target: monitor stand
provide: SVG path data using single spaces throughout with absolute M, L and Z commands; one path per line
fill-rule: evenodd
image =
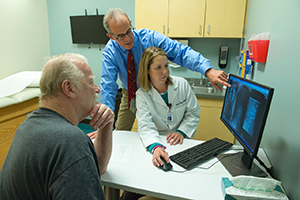
M 217 157 L 223 165 L 232 176 L 245 175 L 249 175 L 259 177 L 267 177 L 267 174 L 263 171 L 254 163 L 252 163 L 251 169 L 248 169 L 242 162 L 242 158 L 243 152 L 239 152 L 241 153 L 227 154 L 219 154 Z

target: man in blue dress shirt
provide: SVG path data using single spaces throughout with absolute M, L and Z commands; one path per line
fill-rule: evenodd
M 210 63 L 210 61 L 197 52 L 186 46 L 155 31 L 144 29 L 136 30 L 132 27 L 131 22 L 126 13 L 122 10 L 118 8 L 108 10 L 104 17 L 103 24 L 108 33 L 106 34 L 110 39 L 103 51 L 102 64 L 101 85 L 101 102 L 113 110 L 115 109 L 115 100 L 118 89 L 117 78 L 121 79 L 122 89 L 122 98 L 118 113 L 118 116 L 116 124 L 116 130 L 131 130 L 133 124 L 135 119 L 134 101 L 128 101 L 128 84 L 127 59 L 130 49 L 132 53 L 136 72 L 138 75 L 139 64 L 143 51 L 150 46 L 155 46 L 164 50 L 167 54 L 169 60 L 193 71 L 200 72 L 208 78 L 214 87 L 222 92 L 222 89 L 217 85 L 218 83 L 226 86 L 230 86 L 227 82 L 227 75 L 224 71 L 218 70 L 214 70 Z M 137 84 L 137 90 L 139 87 Z

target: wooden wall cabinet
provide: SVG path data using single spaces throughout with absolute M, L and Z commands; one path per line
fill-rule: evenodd
M 193 139 L 206 141 L 216 137 L 232 143 L 235 144 L 235 138 L 221 121 L 220 119 L 223 103 L 223 99 L 205 98 L 201 97 L 197 97 L 199 105 L 200 105 L 200 119 L 199 123 L 197 127 L 197 130 L 193 138 Z
M 32 111 L 37 109 L 39 105 L 39 98 L 37 97 L 32 99 L 31 99 L 18 104 L 15 104 L 10 106 L 4 107 L 0 109 L 0 170 L 2 166 L 15 134 L 15 132 L 18 127 L 27 117 L 27 113 L 32 112 Z
M 204 30 L 205 8 L 205 0 L 169 0 L 169 14 L 168 33 L 167 37 L 174 37 L 172 38 L 181 37 L 188 37 L 192 38 L 203 37 Z
M 138 132 L 138 122 L 136 117 L 133 125 L 131 131 Z
M 155 30 L 169 37 L 176 38 L 241 38 L 245 36 L 245 31 L 248 0 L 225 0 L 221 1 L 213 0 L 135 0 L 135 26 L 137 29 L 146 28 L 151 30 Z
M 245 37 L 246 22 L 247 16 L 247 7 L 248 3 L 247 0 L 207 0 L 206 9 L 205 26 L 205 30 L 204 37 L 209 38 L 220 38 L 218 37 L 227 38 L 240 38 Z
M 135 28 L 139 29 L 146 28 L 152 30 L 154 30 L 165 35 L 167 35 L 168 22 L 168 0 L 135 0 Z

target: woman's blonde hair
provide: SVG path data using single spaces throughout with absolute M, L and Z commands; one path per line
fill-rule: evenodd
M 140 87 L 147 91 L 149 91 L 151 88 L 151 83 L 150 78 L 148 74 L 148 70 L 150 69 L 150 66 L 153 62 L 153 58 L 159 55 L 168 57 L 167 56 L 167 54 L 161 49 L 157 47 L 148 47 L 143 53 L 140 62 L 138 76 L 138 83 Z M 169 85 L 173 85 L 172 79 L 169 75 L 166 81 L 166 83 Z

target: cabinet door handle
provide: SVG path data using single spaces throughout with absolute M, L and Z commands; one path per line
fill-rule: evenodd
M 208 25 L 208 29 L 207 32 L 209 36 L 210 34 L 210 25 Z
M 201 36 L 201 25 L 199 25 L 199 32 L 198 32 Z
M 165 34 L 165 25 L 163 25 L 163 34 Z

